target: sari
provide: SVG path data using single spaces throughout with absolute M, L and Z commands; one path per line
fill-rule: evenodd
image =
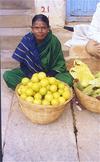
M 66 66 L 60 42 L 56 36 L 52 34 L 52 31 L 50 31 L 46 37 L 42 42 L 38 44 L 35 37 L 31 32 L 24 36 L 21 41 L 18 45 L 12 56 L 15 59 L 19 62 L 20 62 L 20 68 L 14 69 L 12 71 L 8 71 L 4 73 L 4 79 L 9 87 L 13 89 L 15 89 L 17 84 L 20 83 L 20 82 L 23 77 L 27 77 L 31 78 L 31 76 L 35 73 L 43 71 L 48 75 L 46 76 L 53 76 L 58 79 L 62 81 L 63 81 L 71 86 L 72 86 L 73 80 L 72 76 L 71 76 L 66 68 Z M 11 81 L 13 85 L 11 87 Z

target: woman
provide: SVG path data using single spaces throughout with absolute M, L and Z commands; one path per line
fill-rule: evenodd
M 72 77 L 66 69 L 66 67 L 60 42 L 59 41 L 56 36 L 53 35 L 51 29 L 50 31 L 49 21 L 47 17 L 44 15 L 40 14 L 35 16 L 34 17 L 32 20 L 32 31 L 24 36 L 19 44 L 16 49 L 12 56 L 15 59 L 19 62 L 20 62 L 20 68 L 17 68 L 10 71 L 6 71 L 3 76 L 5 81 L 7 84 L 9 88 L 15 89 L 17 84 L 21 81 L 23 77 L 28 77 L 30 78 L 34 73 L 38 72 L 43 71 L 49 76 L 53 76 L 60 80 L 64 81 L 64 82 L 70 84 L 68 85 L 72 86 L 73 79 Z

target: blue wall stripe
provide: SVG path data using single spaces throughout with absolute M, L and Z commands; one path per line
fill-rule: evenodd
M 77 18 L 76 17 L 92 16 L 96 9 L 96 6 L 99 1 L 100 3 L 100 0 L 76 0 L 78 1 L 74 0 L 66 0 L 66 17 L 67 21 L 73 20 L 74 22 L 74 18 L 75 16 L 75 21 L 77 21 Z

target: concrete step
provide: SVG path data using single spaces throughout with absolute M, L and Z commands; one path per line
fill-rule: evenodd
M 5 36 L 7 37 L 12 36 L 22 36 L 29 31 L 30 31 L 30 28 L 0 28 L 0 36 Z
M 34 0 L 27 0 L 29 1 L 25 0 L 12 0 L 14 1 L 10 0 L 0 0 L 0 9 L 30 9 L 34 8 Z
M 5 50 L 14 49 L 15 49 L 17 45 L 22 37 L 23 36 L 28 32 L 31 31 L 31 28 L 0 28 L 0 39 L 1 49 Z M 53 33 L 57 36 L 60 41 L 62 45 L 63 51 L 67 51 L 65 50 L 68 49 L 64 44 L 67 40 L 71 38 L 72 34 L 72 32 L 67 31 L 62 28 L 56 28 L 58 29 L 54 28 L 56 29 L 52 29 Z
M 24 35 L 30 31 L 30 28 L 0 28 L 0 43 L 1 49 L 5 49 L 6 50 L 11 49 L 15 49 L 20 40 L 23 36 Z
M 1 68 L 3 69 L 7 68 L 6 69 L 14 68 L 19 66 L 19 63 L 13 59 L 12 60 L 12 55 L 14 51 L 15 50 L 1 50 Z
M 18 28 L 23 27 L 27 27 L 31 26 L 32 18 L 34 15 L 34 11 L 32 10 L 28 10 L 22 9 L 24 10 L 20 9 L 14 10 L 15 9 L 10 10 L 6 9 L 2 9 L 1 11 L 0 9 L 0 28 L 7 27 L 5 28 L 10 27 L 10 28 L 13 27 L 20 27 Z

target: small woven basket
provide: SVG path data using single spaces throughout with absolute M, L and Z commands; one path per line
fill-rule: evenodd
M 29 103 L 26 101 L 22 100 L 19 96 L 17 92 L 17 90 L 19 86 L 18 84 L 15 91 L 16 93 L 16 97 L 17 95 L 18 101 L 20 106 L 19 107 L 26 117 L 31 120 L 31 122 L 39 124 L 47 124 L 52 122 L 59 118 L 59 117 L 63 112 L 65 108 L 65 107 L 70 101 L 73 97 L 73 92 L 71 88 L 70 87 L 71 95 L 70 99 L 67 100 L 63 105 L 53 106 L 48 106 L 33 104 Z
M 76 84 L 75 82 L 74 87 L 75 93 L 79 102 L 82 106 L 88 110 L 93 112 L 100 113 L 100 100 L 97 99 L 93 97 L 89 96 L 85 94 L 77 88 Z

